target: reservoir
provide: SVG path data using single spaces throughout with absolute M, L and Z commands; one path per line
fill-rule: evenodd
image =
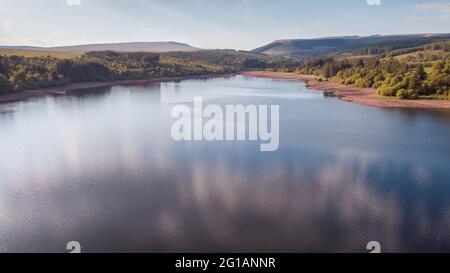
M 450 252 L 450 111 L 391 109 L 380 109 L 348 103 L 306 88 L 304 82 L 236 76 L 219 78 L 155 83 L 144 86 L 119 86 L 78 92 L 67 96 L 34 98 L 27 101 L 0 105 L 0 252 L 68 252 L 65 245 L 71 241 L 79 242 L 84 252 L 366 252 L 366 244 L 371 241 L 379 241 L 383 252 Z M 253 141 L 173 141 L 171 128 L 175 120 L 170 113 L 176 104 L 193 105 L 194 97 L 202 97 L 204 104 L 224 105 L 279 105 L 279 148 L 272 152 L 260 152 L 260 143 Z

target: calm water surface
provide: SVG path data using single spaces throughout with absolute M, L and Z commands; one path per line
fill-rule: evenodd
M 381 241 L 384 252 L 450 252 L 450 112 L 380 109 L 361 106 L 324 97 L 322 92 L 307 90 L 302 82 L 238 77 L 160 83 L 147 86 L 117 87 L 86 92 L 64 97 L 46 97 L 18 103 L 0 105 L 0 252 L 65 252 L 66 242 L 80 241 L 84 252 L 351 252 L 365 252 L 367 241 Z M 204 102 L 218 104 L 280 104 L 280 148 L 275 153 L 261 153 L 257 142 L 174 142 L 170 134 L 172 105 L 179 103 L 191 104 L 194 96 L 203 96 Z

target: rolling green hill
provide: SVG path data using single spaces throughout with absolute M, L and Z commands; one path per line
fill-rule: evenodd
M 364 37 L 357 36 L 335 37 L 312 39 L 279 40 L 259 48 L 253 50 L 252 52 L 260 54 L 265 54 L 271 56 L 279 56 L 287 58 L 301 59 L 306 59 L 321 56 L 335 56 L 340 54 L 349 53 L 361 55 L 372 55 L 381 54 L 390 51 L 407 47 L 416 47 L 444 40 L 450 39 L 450 34 L 419 34 L 415 35 L 402 35 L 380 36 L 379 35 Z

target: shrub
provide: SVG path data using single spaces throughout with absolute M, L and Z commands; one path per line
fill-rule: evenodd
M 418 93 L 414 90 L 408 90 L 408 99 L 417 99 L 419 97 Z
M 13 91 L 13 87 L 10 81 L 2 74 L 0 74 L 0 93 L 6 93 L 11 92 Z
M 387 86 L 386 86 L 379 88 L 378 94 L 381 96 L 396 96 L 397 93 L 396 90 L 391 87 Z
M 411 90 L 401 89 L 399 91 L 398 89 L 396 96 L 400 99 L 417 99 L 419 97 L 416 91 L 415 90 Z
M 398 90 L 396 96 L 398 97 L 396 98 L 403 99 L 407 99 L 409 98 L 408 91 L 405 89 L 402 89 Z
M 107 67 L 102 64 L 91 62 L 89 63 L 77 63 L 73 64 L 70 70 L 69 77 L 72 82 L 79 82 L 94 81 L 98 80 L 100 81 L 107 80 L 111 75 L 111 71 Z
M 68 77 L 71 69 L 73 65 L 73 62 L 70 60 L 59 60 L 56 64 L 56 72 L 60 75 L 64 75 L 64 77 Z
M 376 89 L 380 88 L 382 86 L 382 82 L 381 81 L 379 82 L 375 82 L 372 87 Z

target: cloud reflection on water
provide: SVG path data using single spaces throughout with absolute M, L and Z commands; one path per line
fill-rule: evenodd
M 15 113 L 8 113 L 8 118 L 1 119 L 0 192 L 0 251 L 65 251 L 65 243 L 74 240 L 81 242 L 84 250 L 93 252 L 212 251 L 346 252 L 351 251 L 365 252 L 366 243 L 373 240 L 382 241 L 383 251 L 450 251 L 448 231 L 450 227 L 449 185 L 443 182 L 449 175 L 444 163 L 437 162 L 434 146 L 421 158 L 408 158 L 393 148 L 398 139 L 385 139 L 383 128 L 395 129 L 395 122 L 405 122 L 401 112 L 393 115 L 328 99 L 318 100 L 335 112 L 340 123 L 356 114 L 380 119 L 369 127 L 371 138 L 361 132 L 364 121 L 334 136 L 332 132 L 340 132 L 341 127 L 334 127 L 329 117 L 321 113 L 313 114 L 317 106 L 310 102 L 305 103 L 300 95 L 293 105 L 284 100 L 278 101 L 285 109 L 283 134 L 281 150 L 263 157 L 253 143 L 175 143 L 171 140 L 166 107 L 160 105 L 162 84 L 146 87 L 116 87 L 101 95 L 74 96 L 62 99 L 51 98 L 15 105 Z M 423 120 L 431 117 L 415 117 L 408 114 L 409 127 L 399 127 L 402 131 L 421 129 Z M 280 81 L 258 80 L 243 82 L 244 86 L 276 84 Z M 291 81 L 282 85 L 293 92 L 308 92 Z M 197 87 L 210 81 L 186 83 Z M 374 147 L 377 139 L 383 139 L 383 145 Z M 179 92 L 187 89 L 182 81 Z M 421 143 L 422 138 L 416 138 L 414 144 Z M 413 147 L 406 143 L 405 150 Z

